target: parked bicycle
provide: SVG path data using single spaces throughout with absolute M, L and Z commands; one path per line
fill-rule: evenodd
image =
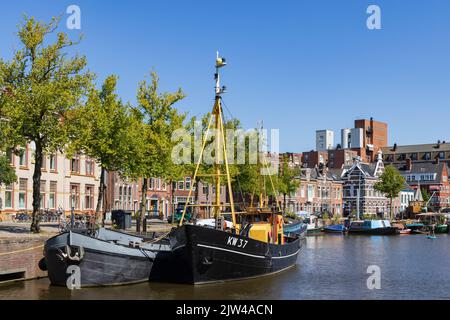
M 29 222 L 31 221 L 31 217 L 27 212 L 22 211 L 20 212 L 19 212 L 13 217 L 13 221 L 16 222 L 22 223 Z

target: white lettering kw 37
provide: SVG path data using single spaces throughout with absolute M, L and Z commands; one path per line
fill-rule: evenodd
M 245 248 L 248 242 L 247 240 L 241 239 L 235 237 L 229 236 L 227 241 L 227 245 L 235 246 L 236 247 L 241 248 Z

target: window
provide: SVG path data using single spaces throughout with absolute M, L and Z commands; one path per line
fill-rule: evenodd
M 57 182 L 55 181 L 50 181 L 50 188 L 49 195 L 48 208 L 53 209 L 57 208 L 56 207 L 56 200 L 57 186 Z
M 8 184 L 10 185 L 6 185 L 5 194 L 5 208 L 13 208 L 13 184 Z
M 80 173 L 80 160 L 79 155 L 75 155 L 71 160 L 71 172 L 74 173 Z
M 94 208 L 94 187 L 90 185 L 86 185 L 85 190 L 85 209 L 89 209 L 90 210 Z
M 417 153 L 412 153 L 410 157 L 410 159 L 413 161 L 415 161 L 419 158 L 418 157 Z
M 431 154 L 432 153 L 428 152 L 424 154 L 423 157 L 424 160 L 430 160 L 431 158 Z
M 155 187 L 155 180 L 154 178 L 150 178 L 149 189 L 152 189 L 152 191 Z
M 19 181 L 19 208 L 21 209 L 25 209 L 27 205 L 27 179 L 25 179 L 21 178 Z
M 19 165 L 25 167 L 27 166 L 27 150 L 26 148 L 22 148 L 20 149 L 19 158 Z
M 185 182 L 186 180 L 186 185 L 185 183 L 186 190 L 190 190 L 191 188 L 191 179 L 190 177 L 186 177 Z
M 184 190 L 184 181 L 179 181 L 178 184 L 178 190 Z
M 175 182 L 172 182 L 172 190 L 177 190 L 177 182 L 173 181 Z
M 41 180 L 40 183 L 40 208 L 43 209 L 45 208 L 45 196 L 46 182 L 45 180 Z
M 208 185 L 203 185 L 203 194 L 208 194 Z
M 80 209 L 79 208 L 80 194 L 79 185 L 77 184 L 71 184 L 70 187 L 70 197 L 69 202 L 72 208 L 73 208 L 76 210 Z
M 56 162 L 57 158 L 55 154 L 49 156 L 49 169 L 52 171 L 56 171 Z
M 86 163 L 85 161 L 86 169 L 86 175 L 91 176 L 95 175 L 94 174 L 94 160 L 90 158 L 86 158 Z
M 440 160 L 441 159 L 445 159 L 445 152 L 441 152 L 443 151 L 439 152 L 438 156 Z

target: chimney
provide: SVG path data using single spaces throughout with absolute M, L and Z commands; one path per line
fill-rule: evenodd
M 412 169 L 412 162 L 411 158 L 407 158 L 409 159 L 406 159 L 406 169 L 407 171 L 411 171 Z

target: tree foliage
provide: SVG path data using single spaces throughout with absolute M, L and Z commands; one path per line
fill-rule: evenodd
M 300 175 L 300 168 L 296 167 L 291 167 L 289 164 L 289 159 L 288 155 L 284 155 L 282 159 L 281 168 L 279 175 L 278 184 L 278 188 L 281 194 L 283 194 L 283 211 L 286 211 L 286 199 L 287 195 L 290 195 L 296 192 L 296 191 L 300 185 L 300 181 L 298 178 Z
M 386 197 L 390 198 L 391 208 L 391 220 L 395 219 L 394 218 L 393 207 L 393 199 L 397 197 L 403 188 L 405 184 L 405 180 L 398 170 L 394 166 L 390 165 L 385 168 L 384 173 L 380 176 L 380 180 L 374 185 L 374 189 L 384 194 Z
M 15 182 L 17 179 L 17 177 L 14 170 L 11 166 L 9 161 L 7 157 L 3 156 L 0 155 L 0 185 L 4 184 L 8 185 Z
M 91 89 L 86 103 L 81 107 L 73 111 L 68 119 L 71 140 L 69 150 L 69 155 L 80 152 L 95 160 L 101 169 L 99 193 L 96 210 L 96 214 L 98 219 L 104 196 L 105 188 L 105 171 L 117 172 L 123 176 L 125 176 L 134 170 L 135 166 L 134 156 L 144 148 L 141 133 L 142 123 L 132 112 L 130 106 L 125 104 L 121 101 L 116 93 L 117 80 L 116 76 L 112 75 L 106 78 L 100 90 L 93 88 Z
M 135 111 L 136 116 L 144 123 L 141 134 L 145 147 L 133 156 L 135 160 L 133 170 L 130 170 L 129 175 L 136 178 L 141 177 L 142 181 L 141 221 L 145 215 L 145 209 L 147 185 L 147 179 L 153 177 L 159 177 L 165 179 L 172 179 L 175 172 L 172 164 L 171 153 L 175 142 L 172 141 L 172 133 L 183 126 L 183 122 L 185 118 L 185 114 L 180 113 L 174 106 L 178 101 L 182 100 L 185 96 L 181 89 L 173 93 L 163 92 L 159 93 L 159 79 L 156 73 L 152 71 L 151 76 L 151 81 L 143 80 L 138 87 L 137 97 L 138 105 Z
M 66 49 L 74 44 L 64 32 L 57 33 L 54 41 L 51 36 L 57 28 L 58 20 L 53 18 L 49 24 L 37 21 L 33 18 L 26 18 L 19 28 L 18 36 L 21 43 L 21 48 L 15 52 L 11 61 L 0 61 L 0 86 L 3 90 L 1 105 L 2 122 L 2 132 L 8 132 L 8 141 L 3 142 L 10 147 L 14 147 L 18 144 L 24 145 L 31 142 L 34 146 L 35 152 L 35 167 L 33 177 L 33 218 L 31 228 L 33 232 L 39 232 L 39 223 L 38 216 L 40 204 L 40 184 L 42 159 L 45 152 L 51 153 L 59 149 L 63 149 L 68 140 L 64 121 L 69 111 L 80 105 L 91 82 L 92 74 L 84 70 L 86 66 L 86 58 L 78 56 L 68 57 Z

